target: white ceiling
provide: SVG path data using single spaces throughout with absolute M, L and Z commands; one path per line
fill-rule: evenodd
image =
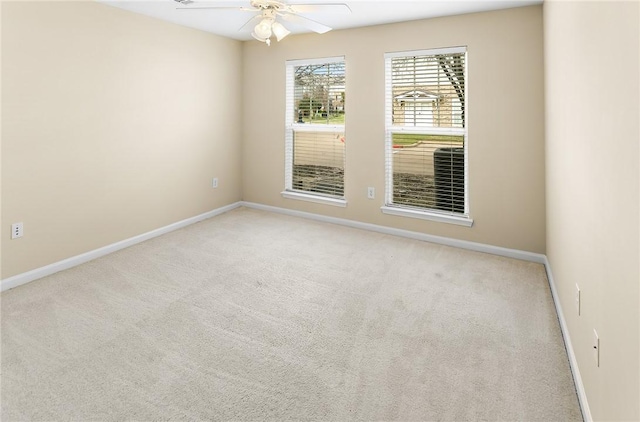
M 290 0 L 285 2 L 290 5 L 301 4 L 343 3 L 348 5 L 353 13 L 308 13 L 304 16 L 336 29 L 343 29 L 469 13 L 541 4 L 542 0 L 417 0 L 410 1 L 367 0 Z M 249 0 L 239 1 L 195 0 L 189 7 L 198 7 L 215 5 L 228 6 L 238 6 L 237 10 L 232 9 L 216 10 L 180 10 L 176 7 L 185 7 L 173 0 L 96 0 L 102 3 L 167 21 L 239 40 L 251 40 L 251 24 L 240 31 L 238 30 L 255 14 L 238 9 L 242 6 L 249 6 Z M 305 28 L 286 21 L 285 26 L 294 34 L 312 32 Z

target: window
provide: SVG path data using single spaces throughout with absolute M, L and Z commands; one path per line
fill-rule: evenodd
M 386 194 L 383 212 L 393 214 L 436 220 L 470 226 L 472 222 L 469 217 L 468 206 L 468 194 L 466 106 L 466 47 L 385 54 L 386 98 L 385 103 L 386 151 Z
M 340 206 L 347 206 L 344 197 L 345 148 L 345 64 L 344 57 L 312 60 L 288 61 L 286 65 L 286 102 L 285 189 L 283 196 L 294 199 L 300 199 Z

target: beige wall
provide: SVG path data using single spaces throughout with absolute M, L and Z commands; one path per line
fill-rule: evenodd
M 247 42 L 244 48 L 243 199 L 248 201 L 500 246 L 540 253 L 545 253 L 544 130 L 542 7 L 536 6 L 507 10 L 332 32 L 320 36 L 313 34 L 288 37 L 285 41 L 267 46 L 257 42 Z M 470 164 L 470 210 L 475 223 L 472 228 L 382 214 L 380 209 L 384 201 L 384 52 L 457 46 L 468 45 L 469 148 Z M 345 187 L 348 206 L 344 208 L 285 199 L 280 194 L 284 187 L 285 60 L 317 57 L 346 56 L 346 164 Z M 376 188 L 376 200 L 369 200 L 366 195 L 368 185 Z
M 546 1 L 544 6 L 546 109 L 547 223 L 547 251 L 563 308 L 592 415 L 595 420 L 640 420 L 640 352 L 639 341 L 640 321 L 639 222 L 640 216 L 639 175 L 639 50 L 639 4 L 635 2 L 564 2 Z M 595 366 L 592 345 L 593 328 L 600 336 L 600 368 Z M 580 285 L 582 296 L 582 312 L 578 317 L 574 302 L 575 283 Z
M 242 43 L 160 21 L 93 2 L 2 2 L 2 278 L 18 274 L 241 200 L 240 153 Z M 25 238 L 10 241 L 10 224 L 24 221 Z M 219 177 L 220 187 L 213 191 L 210 179 Z
M 249 201 L 541 253 L 548 252 L 593 416 L 598 420 L 639 419 L 640 327 L 638 120 L 638 3 L 545 2 L 544 11 L 545 60 L 541 6 L 286 38 L 270 47 L 256 42 L 241 43 L 89 2 L 1 2 L 2 35 L 2 278 L 25 272 L 243 199 Z M 384 194 L 384 85 L 383 56 L 384 52 L 468 45 L 469 79 L 470 203 L 473 229 L 381 214 Z M 280 194 L 284 185 L 284 60 L 345 55 L 347 62 L 347 134 L 346 209 L 283 199 Z M 592 328 L 599 330 L 601 342 L 601 368 L 593 365 L 591 343 Z M 26 237 L 9 241 L 10 223 L 24 221 Z M 574 283 L 582 287 L 582 315 L 578 318 L 573 307 Z M 366 186 L 376 186 L 377 200 L 366 200 Z M 220 189 L 210 189 L 211 177 L 220 177 Z M 546 125 L 546 193 L 545 188 L 545 121 Z

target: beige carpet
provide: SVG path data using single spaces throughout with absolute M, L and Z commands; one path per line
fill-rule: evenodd
M 2 420 L 330 420 L 562 420 L 582 419 L 547 281 L 542 265 L 242 208 L 23 286 L 2 293 Z

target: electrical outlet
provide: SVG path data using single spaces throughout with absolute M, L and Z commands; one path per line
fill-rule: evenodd
M 24 233 L 24 229 L 23 224 L 21 221 L 20 223 L 16 223 L 12 224 L 11 229 L 11 239 L 15 239 L 23 237 Z
M 575 304 L 578 316 L 580 316 L 581 312 L 581 293 L 578 284 L 576 284 L 575 287 L 576 287 L 575 294 Z
M 598 335 L 595 329 L 593 331 L 593 347 L 594 359 L 597 367 L 599 367 L 600 344 Z
M 218 178 L 213 178 L 212 183 L 212 187 L 214 188 L 218 188 Z
M 367 195 L 368 199 L 375 199 L 375 188 L 373 187 L 368 187 L 367 191 Z

